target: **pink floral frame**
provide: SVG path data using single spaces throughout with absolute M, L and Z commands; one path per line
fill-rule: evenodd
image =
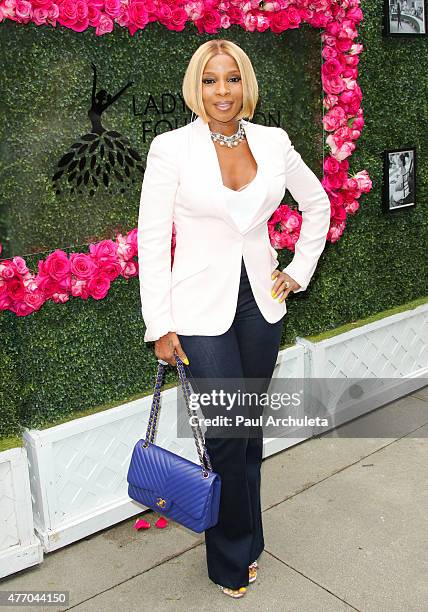
M 345 230 L 347 214 L 356 214 L 361 194 L 371 191 L 372 184 L 366 169 L 350 175 L 349 161 L 364 125 L 363 112 L 361 107 L 362 93 L 357 81 L 359 57 L 364 47 L 355 41 L 358 35 L 357 28 L 363 17 L 359 0 L 250 0 L 246 2 L 210 0 L 58 0 L 0 0 L 0 22 L 7 19 L 23 24 L 33 23 L 39 26 L 63 26 L 79 32 L 94 27 L 97 36 L 111 33 L 116 25 L 127 28 L 132 36 L 155 20 L 171 30 L 182 31 L 190 20 L 201 34 L 218 34 L 236 23 L 249 32 L 271 30 L 278 35 L 290 28 L 298 28 L 303 22 L 321 30 L 323 64 L 321 71 L 325 113 L 323 117 L 323 128 L 328 134 L 326 141 L 330 151 L 324 160 L 322 184 L 331 201 L 331 222 L 326 241 L 336 242 Z M 89 245 L 89 253 L 67 253 L 57 248 L 44 260 L 39 260 L 37 274 L 30 271 L 21 256 L 0 260 L 0 310 L 9 310 L 20 316 L 26 316 L 39 309 L 48 300 L 63 304 L 71 297 L 103 299 L 109 291 L 111 282 L 120 275 L 127 279 L 138 276 L 137 243 L 137 228 L 124 235 L 118 233 L 114 240 L 105 240 Z M 272 245 L 278 249 L 286 248 L 292 251 L 299 237 L 302 218 L 299 212 L 282 203 L 267 222 Z M 175 235 L 173 230 L 172 256 L 175 248 Z

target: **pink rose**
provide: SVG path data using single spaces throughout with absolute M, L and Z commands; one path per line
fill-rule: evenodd
M 354 71 L 354 78 L 357 78 L 357 67 L 359 63 L 359 57 L 356 55 L 351 55 L 347 54 L 345 57 L 347 67 L 351 67 Z
M 330 109 L 336 106 L 338 102 L 338 96 L 337 96 L 333 94 L 329 94 L 325 96 L 324 95 L 323 103 L 324 107 L 328 109 Z
M 97 27 L 99 24 L 102 16 L 102 12 L 95 6 L 89 5 L 88 8 L 88 23 L 93 27 Z
M 321 78 L 323 87 L 326 92 L 330 94 L 338 94 L 345 89 L 345 84 L 343 80 L 339 76 L 332 78 L 328 78 L 323 76 Z
M 65 276 L 70 273 L 70 263 L 68 259 L 67 254 L 63 251 L 57 249 L 46 258 L 43 263 L 43 269 L 44 273 L 48 275 L 53 279 L 58 281 Z
M 10 309 L 11 303 L 11 301 L 6 291 L 5 293 L 0 293 L 0 311 L 6 310 Z
M 147 9 L 144 3 L 136 0 L 129 3 L 128 8 L 128 16 L 130 25 L 129 30 L 132 35 L 134 34 L 136 30 L 144 28 L 148 22 L 149 16 Z
M 256 30 L 259 32 L 263 32 L 269 29 L 270 25 L 270 21 L 269 17 L 260 13 L 256 15 Z
M 336 200 L 336 201 L 332 207 L 332 219 L 336 221 L 346 221 L 347 215 L 346 217 L 346 212 L 344 207 L 345 205 L 345 200 L 343 196 L 341 198 Z
M 336 37 L 334 36 L 329 35 L 324 32 L 324 33 L 321 34 L 321 40 L 325 46 L 333 46 L 334 48 L 336 41 Z
M 31 3 L 24 0 L 16 0 L 15 9 L 15 14 L 16 20 L 20 23 L 27 23 L 31 20 L 32 8 Z
M 285 222 L 283 225 L 284 229 L 288 230 L 288 232 L 290 232 L 295 231 L 295 230 L 300 228 L 302 220 L 300 216 L 296 214 L 292 214 Z
M 219 12 L 215 10 L 208 8 L 203 14 L 200 19 L 196 20 L 194 23 L 200 33 L 204 33 L 213 34 L 217 32 L 221 24 L 221 20 Z
M 120 12 L 121 3 L 120 0 L 105 0 L 104 5 L 104 9 L 106 14 L 112 18 L 114 18 L 118 16 Z
M 48 275 L 38 274 L 36 278 L 36 282 L 38 283 L 39 288 L 44 294 L 48 299 L 52 294 L 56 292 L 58 286 L 58 282 L 54 279 L 53 279 Z
M 290 5 L 287 9 L 287 15 L 289 23 L 289 28 L 298 28 L 300 25 L 302 20 L 301 19 L 299 11 L 294 6 Z
M 347 181 L 347 175 L 346 170 L 341 168 L 340 169 L 340 165 L 337 172 L 330 173 L 326 173 L 322 179 L 321 182 L 325 190 L 329 192 L 342 188 L 343 184 Z
M 89 24 L 88 13 L 88 7 L 85 0 L 63 0 L 59 5 L 60 12 L 58 20 L 60 24 L 77 32 L 81 32 L 87 29 Z
M 7 284 L 7 292 L 9 296 L 12 300 L 18 301 L 22 300 L 25 294 L 25 289 L 21 279 L 18 277 L 13 277 Z
M 363 19 L 363 14 L 361 9 L 359 6 L 355 6 L 353 7 L 347 11 L 346 16 L 347 20 L 349 20 L 354 23 L 357 24 Z
M 354 115 L 358 112 L 362 98 L 362 94 L 361 90 L 357 84 L 353 80 L 353 87 L 350 89 L 349 84 L 345 82 L 348 88 L 340 94 L 339 98 L 339 102 L 341 106 L 345 109 L 348 115 Z
M 23 258 L 19 256 L 15 256 L 12 260 L 16 267 L 17 272 L 22 275 L 23 275 L 29 272 L 29 270 L 24 259 Z
M 290 27 L 289 22 L 288 15 L 286 11 L 283 10 L 278 12 L 271 15 L 270 20 L 270 28 L 273 32 L 278 34 L 286 30 Z
M 4 279 L 10 279 L 15 276 L 17 272 L 16 267 L 11 260 L 4 260 L 4 261 L 0 263 L 0 277 Z
M 24 299 L 25 303 L 34 311 L 39 310 L 45 301 L 43 293 L 37 290 L 38 291 L 27 291 Z
M 52 0 L 31 0 L 33 11 L 38 9 L 42 9 L 43 10 L 48 11 L 52 4 Z
M 351 140 L 352 138 L 352 129 L 345 125 L 337 129 L 333 135 L 336 142 L 336 144 L 340 145 L 346 141 Z
M 87 281 L 83 280 L 73 277 L 71 283 L 71 295 L 74 297 L 81 297 L 82 299 L 87 300 L 89 296 L 87 285 Z
M 107 15 L 103 14 L 101 14 L 96 29 L 96 35 L 99 36 L 112 32 L 114 28 L 114 23 L 112 19 Z
M 110 281 L 107 275 L 102 270 L 92 277 L 88 283 L 88 290 L 90 294 L 93 298 L 98 300 L 104 298 L 107 294 L 109 290 L 110 286 Z
M 366 170 L 365 170 L 358 172 L 354 177 L 358 184 L 358 187 L 362 192 L 367 193 L 372 189 L 372 182 Z
M 327 144 L 331 147 L 332 156 L 333 155 L 340 161 L 345 159 L 350 156 L 355 149 L 355 144 L 352 142 L 344 142 L 341 146 L 337 146 L 334 141 L 333 136 L 330 135 L 326 140 Z
M 338 50 L 342 53 L 346 52 L 351 48 L 352 44 L 352 39 L 348 37 L 346 32 L 342 32 L 339 36 L 336 42 L 336 46 Z
M 188 20 L 188 16 L 186 12 L 183 8 L 179 6 L 175 6 L 171 12 L 171 16 L 166 26 L 171 30 L 176 31 L 181 31 L 185 29 L 186 24 Z M 222 27 L 228 27 L 228 25 L 222 25 Z
M 128 232 L 126 238 L 126 242 L 130 244 L 134 249 L 135 253 L 137 253 L 138 247 L 138 230 L 139 229 L 135 228 L 134 229 Z M 174 225 L 173 223 L 173 227 L 174 229 Z
M 106 260 L 101 262 L 98 269 L 106 274 L 110 281 L 115 279 L 119 275 L 121 271 L 121 267 L 119 261 Z
M 94 259 L 99 260 L 106 258 L 116 258 L 117 254 L 117 244 L 109 239 L 107 239 L 95 244 L 90 244 L 89 247 L 90 254 Z
M 349 54 L 352 55 L 356 55 L 360 54 L 363 50 L 364 48 L 362 44 L 358 43 L 354 43 L 349 51 Z
M 69 301 L 69 297 L 68 293 L 59 293 L 57 292 L 52 294 L 51 299 L 56 303 L 60 303 L 62 304 L 68 301 Z
M 306 21 L 312 25 L 315 29 L 324 28 L 327 24 L 331 18 L 331 11 L 328 10 L 315 12 L 310 17 L 306 17 L 302 8 L 301 10 L 302 20 Z
M 329 174 L 334 174 L 338 172 L 340 167 L 340 163 L 332 156 L 330 155 L 325 158 L 323 166 L 325 172 Z
M 161 23 L 166 24 L 169 20 L 171 17 L 172 10 L 170 6 L 166 3 L 161 3 L 158 9 L 157 13 L 158 19 Z
M 228 14 L 226 13 L 222 13 L 221 16 L 221 22 L 220 27 L 223 29 L 229 29 L 232 24 Z
M 327 236 L 327 240 L 328 240 L 333 243 L 337 241 L 339 239 L 343 232 L 345 227 L 345 223 L 343 221 L 342 223 L 332 224 L 329 229 Z
M 33 312 L 33 308 L 24 302 L 18 302 L 13 305 L 9 308 L 18 316 L 26 316 L 32 313 Z
M 353 200 L 345 206 L 345 211 L 349 214 L 355 214 L 356 212 L 359 208 L 359 204 L 357 200 Z
M 36 25 L 42 25 L 47 23 L 48 14 L 48 10 L 43 8 L 35 8 L 37 9 L 33 9 L 32 20 Z
M 133 245 L 128 243 L 125 241 L 122 242 L 118 244 L 117 254 L 118 258 L 125 260 L 130 260 L 136 253 Z
M 332 46 L 324 46 L 322 50 L 321 54 L 324 60 L 334 59 L 338 57 L 338 52 L 336 48 Z
M 137 276 L 138 272 L 137 271 L 137 266 L 136 262 L 132 261 L 125 261 L 127 262 L 123 262 L 121 273 L 124 278 L 127 279 Z
M 321 70 L 322 75 L 327 79 L 333 79 L 341 74 L 343 69 L 343 65 L 338 59 L 334 58 L 328 60 L 323 63 Z
M 323 120 L 323 124 L 326 131 L 330 131 L 337 130 L 338 128 L 346 123 L 347 116 L 343 108 L 339 106 L 336 106 L 324 115 Z
M 71 273 L 81 279 L 85 279 L 90 278 L 94 274 L 97 269 L 96 265 L 92 258 L 88 255 L 81 253 L 70 253 L 70 267 Z
M 343 70 L 342 75 L 342 77 L 345 82 L 347 92 L 348 91 L 349 91 L 353 92 L 356 86 L 357 86 L 356 79 L 358 75 L 358 70 L 351 67 L 347 67 Z
M 48 16 L 47 20 L 49 24 L 53 25 L 55 28 L 56 24 L 56 21 L 59 15 L 59 8 L 57 4 L 52 4 L 52 5 L 48 12 Z

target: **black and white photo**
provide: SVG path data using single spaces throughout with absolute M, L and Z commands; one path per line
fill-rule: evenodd
M 403 36 L 426 35 L 427 29 L 427 23 L 426 19 L 427 11 L 427 4 L 426 0 L 385 0 L 384 7 L 384 35 L 389 36 Z
M 411 206 L 415 206 L 416 202 L 415 193 L 415 174 L 416 152 L 415 147 L 384 151 L 384 209 L 388 212 Z

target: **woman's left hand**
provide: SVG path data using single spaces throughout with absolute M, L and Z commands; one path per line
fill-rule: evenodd
M 272 288 L 272 296 L 274 299 L 278 299 L 278 302 L 283 302 L 287 297 L 290 291 L 294 291 L 300 288 L 300 285 L 291 277 L 286 273 L 280 271 L 276 269 L 272 273 L 271 279 L 276 281 L 275 282 Z M 287 280 L 289 284 L 288 287 L 284 286 Z

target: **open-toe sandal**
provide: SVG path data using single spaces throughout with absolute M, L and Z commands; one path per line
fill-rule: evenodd
M 257 561 L 255 561 L 249 565 L 249 583 L 251 583 L 255 581 L 257 577 L 258 564 Z
M 223 585 L 217 585 L 222 591 L 225 594 L 233 598 L 240 598 L 244 596 L 247 590 L 247 587 L 242 587 L 238 589 L 233 589 L 226 587 L 221 586 Z

